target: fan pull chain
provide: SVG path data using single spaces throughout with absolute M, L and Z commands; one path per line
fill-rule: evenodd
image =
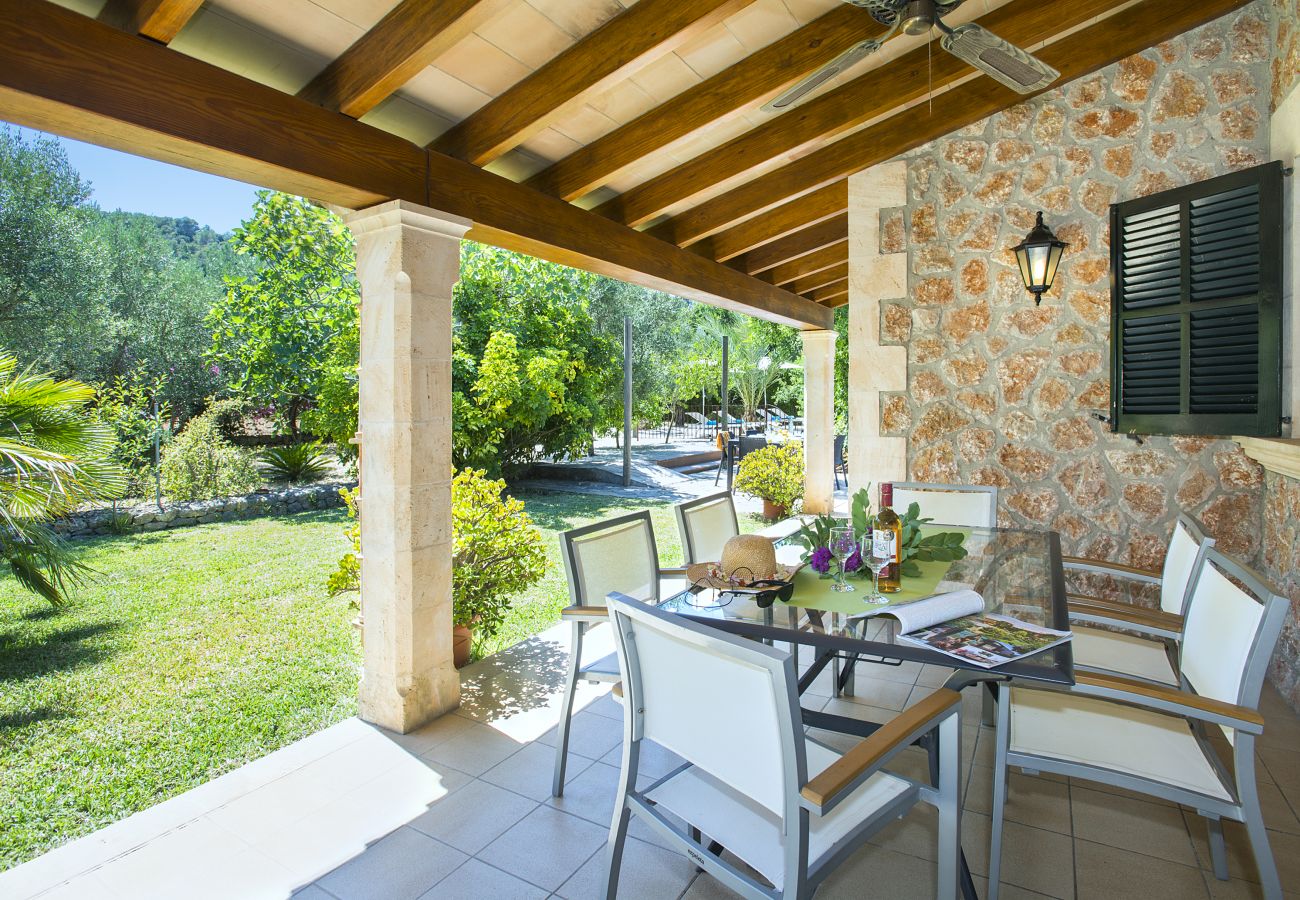
M 933 112 L 933 91 L 932 68 L 932 47 L 934 28 L 932 26 L 927 35 L 927 70 L 928 86 L 927 90 L 928 104 L 928 114 L 932 116 Z

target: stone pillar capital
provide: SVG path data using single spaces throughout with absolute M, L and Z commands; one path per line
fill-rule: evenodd
M 433 235 L 442 235 L 459 241 L 472 226 L 472 222 L 465 218 L 402 200 L 393 200 L 345 214 L 344 221 L 356 236 L 368 233 L 401 226 L 418 229 Z
M 827 348 L 834 349 L 837 336 L 837 332 L 833 330 L 819 329 L 810 329 L 798 332 L 806 350 L 823 350 Z

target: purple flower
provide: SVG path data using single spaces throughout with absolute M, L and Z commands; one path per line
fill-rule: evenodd
M 863 563 L 860 551 L 855 549 L 853 553 L 845 560 L 844 567 L 844 572 L 852 572 L 856 571 L 862 567 Z
M 833 556 L 828 547 L 822 546 L 813 550 L 809 560 L 809 565 L 817 572 L 824 574 L 829 571 Z
M 213 364 L 210 368 L 210 373 L 215 376 L 220 375 L 220 368 L 217 364 Z

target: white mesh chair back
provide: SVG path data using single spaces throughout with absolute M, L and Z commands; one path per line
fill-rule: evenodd
M 1228 703 L 1257 708 L 1264 673 L 1276 642 L 1288 602 L 1276 595 L 1257 576 L 1217 550 L 1208 549 L 1194 578 L 1187 606 L 1180 657 L 1180 669 L 1183 679 L 1200 695 Z M 1234 731 L 1224 726 L 1225 733 L 1231 741 Z
M 989 486 L 974 486 L 916 483 L 894 483 L 893 488 L 893 508 L 901 513 L 913 502 L 919 503 L 922 517 L 929 518 L 936 524 L 964 527 L 995 527 L 997 516 L 997 488 Z
M 1192 577 L 1206 549 L 1214 544 L 1214 539 L 1204 536 L 1196 526 L 1186 517 L 1180 516 L 1175 525 L 1162 570 L 1160 590 L 1160 606 L 1163 611 L 1181 616 L 1185 609 Z
M 737 517 L 731 493 L 724 492 L 680 504 L 675 508 L 680 534 L 685 565 L 720 560 L 723 547 L 728 540 L 738 534 Z
M 634 739 L 647 738 L 672 751 L 726 785 L 781 817 L 786 814 L 788 797 L 807 776 L 801 731 L 795 724 L 794 667 L 789 655 L 752 641 L 743 641 L 650 607 L 625 602 L 623 598 L 611 597 L 609 603 L 615 624 L 627 709 L 639 711 L 639 722 L 634 722 Z
M 648 512 L 639 512 L 561 534 L 561 546 L 572 603 L 579 605 L 604 606 L 606 595 L 617 592 L 641 601 L 658 600 L 659 565 L 651 520 Z

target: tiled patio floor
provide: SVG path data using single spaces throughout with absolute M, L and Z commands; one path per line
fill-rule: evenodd
M 621 742 L 621 709 L 602 687 L 584 686 L 574 730 L 569 784 L 564 799 L 550 798 L 553 729 L 566 656 L 562 627 L 465 670 L 463 708 L 413 735 L 394 736 L 352 719 L 166 803 L 0 875 L 0 896 L 15 899 L 296 898 L 312 900 L 598 897 Z M 1247 898 L 1260 896 L 1240 828 L 1227 827 L 1233 880 L 1219 883 L 1211 872 L 1202 823 L 1186 810 L 1085 783 L 1013 774 L 1004 866 L 1006 898 Z M 817 896 L 903 900 L 933 896 L 934 815 L 922 807 L 881 834 L 827 882 Z M 1269 722 L 1262 740 L 1260 780 L 1272 845 L 1289 897 L 1300 897 L 1300 723 L 1270 688 L 1263 704 Z M 620 897 L 701 899 L 734 896 L 634 824 Z M 859 676 L 855 698 L 835 700 L 817 686 L 804 704 L 881 721 L 942 683 L 943 669 L 871 667 Z M 976 876 L 986 871 L 993 735 L 978 724 L 977 698 L 969 692 L 964 730 L 965 804 L 963 843 Z M 914 749 L 899 759 L 918 776 L 925 759 Z M 654 771 L 667 771 L 672 759 L 660 752 L 647 762 Z

